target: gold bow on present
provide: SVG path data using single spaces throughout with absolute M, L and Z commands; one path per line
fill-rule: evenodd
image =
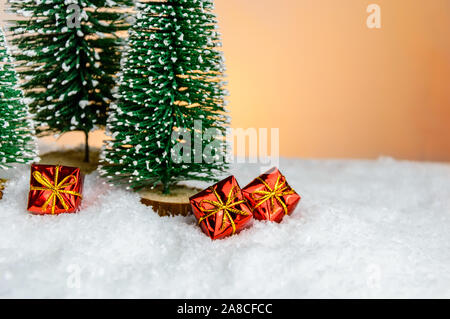
M 218 202 L 207 200 L 202 200 L 199 205 L 202 212 L 208 214 L 199 219 L 199 224 L 203 221 L 211 216 L 216 214 L 221 211 L 223 211 L 223 216 L 221 230 L 225 229 L 225 222 L 228 220 L 232 226 L 234 235 L 236 231 L 236 226 L 230 214 L 230 212 L 240 215 L 248 216 L 250 214 L 238 209 L 234 208 L 234 206 L 245 203 L 246 201 L 245 199 L 238 201 L 234 202 L 238 195 L 237 193 L 232 194 L 237 186 L 233 186 L 230 191 L 226 203 L 224 204 L 221 198 L 213 187 L 210 188 L 216 197 Z M 207 209 L 203 207 L 203 203 L 207 203 L 215 207 L 211 209 Z
M 0 189 L 1 191 L 4 187 L 4 184 L 8 181 L 4 179 L 1 179 L 0 177 Z
M 281 197 L 288 195 L 295 194 L 294 190 L 290 187 L 285 185 L 286 184 L 286 180 L 281 183 L 280 184 L 281 174 L 277 179 L 277 180 L 273 189 L 262 179 L 259 176 L 257 179 L 264 184 L 268 191 L 256 191 L 251 194 L 253 200 L 254 200 L 258 203 L 252 208 L 255 209 L 260 206 L 264 203 L 269 200 L 271 201 L 272 209 L 273 210 L 275 206 L 275 199 L 280 203 L 284 210 L 286 216 L 288 213 L 288 209 Z M 255 196 L 256 194 L 264 196 L 257 198 Z
M 53 183 L 46 177 L 37 171 L 33 172 L 32 175 L 36 181 L 40 183 L 43 187 L 30 186 L 31 191 L 51 191 L 52 193 L 43 205 L 42 210 L 44 213 L 47 209 L 48 205 L 52 202 L 52 216 L 55 212 L 57 198 L 59 200 L 66 211 L 70 210 L 62 194 L 68 194 L 82 198 L 82 195 L 74 191 L 65 190 L 63 189 L 78 183 L 78 180 L 76 176 L 72 175 L 65 177 L 62 181 L 58 183 L 59 171 L 61 167 L 58 165 L 56 169 Z M 73 181 L 67 182 L 70 178 Z

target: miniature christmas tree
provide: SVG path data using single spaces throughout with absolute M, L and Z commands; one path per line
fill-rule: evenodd
M 23 96 L 21 90 L 16 87 L 17 81 L 12 59 L 9 54 L 4 35 L 3 29 L 0 29 L 0 99 L 0 168 L 7 168 L 13 163 L 28 163 L 32 161 L 37 157 L 36 152 L 36 145 L 34 137 L 33 123 L 28 112 L 28 108 L 23 101 Z
M 30 99 L 30 111 L 35 115 L 38 135 L 60 134 L 71 131 L 82 131 L 85 135 L 85 161 L 89 163 L 89 132 L 106 124 L 106 114 L 113 96 L 111 92 L 115 86 L 114 78 L 120 67 L 120 40 L 117 36 L 117 32 L 129 28 L 120 7 L 131 4 L 130 0 L 9 0 L 14 13 L 19 14 L 27 18 L 16 21 L 11 29 L 14 33 L 13 42 L 17 47 L 15 55 L 19 63 L 20 71 L 19 75 L 25 80 L 23 87 L 26 97 Z
M 112 107 L 107 127 L 112 140 L 106 142 L 103 156 L 105 165 L 99 171 L 114 184 L 124 184 L 135 190 L 163 185 L 164 193 L 170 193 L 170 187 L 180 181 L 192 180 L 215 181 L 218 173 L 227 168 L 224 158 L 227 144 L 224 139 L 229 120 L 225 112 L 225 90 L 223 58 L 222 53 L 218 49 L 221 45 L 215 15 L 212 11 L 214 7 L 212 0 L 173 0 L 141 2 L 137 4 L 136 22 L 130 30 L 130 36 L 124 57 L 119 90 L 120 94 L 117 104 Z M 194 139 L 194 147 L 188 154 L 184 153 L 182 162 L 173 159 L 179 157 L 176 147 L 182 145 L 187 146 L 192 145 Z M 173 134 L 183 132 L 183 138 L 174 141 Z M 209 138 L 201 138 L 202 133 L 210 132 Z

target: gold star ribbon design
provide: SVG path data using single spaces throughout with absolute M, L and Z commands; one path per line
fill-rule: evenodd
M 230 214 L 233 213 L 239 215 L 247 216 L 251 214 L 238 209 L 234 207 L 244 203 L 247 201 L 245 199 L 237 201 L 235 201 L 238 195 L 235 190 L 238 186 L 233 186 L 230 191 L 225 204 L 221 198 L 213 187 L 210 188 L 216 197 L 218 201 L 217 202 L 209 200 L 202 200 L 199 205 L 202 212 L 206 214 L 206 215 L 199 219 L 199 224 L 203 221 L 216 214 L 223 210 L 222 226 L 221 226 L 220 230 L 223 230 L 225 227 L 227 219 L 233 228 L 233 236 L 236 231 L 236 226 L 234 221 Z M 215 208 L 208 209 L 204 208 L 204 202 L 213 206 Z
M 266 191 L 262 190 L 260 191 L 256 191 L 251 194 L 252 198 L 258 203 L 253 207 L 253 210 L 260 206 L 264 203 L 269 200 L 271 201 L 272 211 L 275 206 L 275 201 L 278 201 L 283 208 L 286 216 L 288 213 L 288 209 L 286 205 L 282 199 L 282 197 L 288 195 L 295 194 L 294 190 L 290 187 L 286 185 L 286 180 L 280 183 L 281 175 L 277 178 L 275 185 L 273 189 L 262 179 L 259 176 L 257 179 L 264 184 L 267 189 Z M 260 197 L 256 199 L 255 195 L 263 195 Z
M 43 205 L 42 210 L 44 213 L 52 202 L 52 210 L 51 215 L 55 214 L 57 199 L 59 200 L 66 211 L 70 210 L 65 199 L 61 194 L 68 194 L 82 198 L 82 195 L 74 191 L 64 190 L 66 188 L 73 185 L 78 183 L 78 180 L 76 176 L 72 175 L 67 176 L 60 182 L 58 182 L 60 168 L 59 164 L 56 168 L 53 184 L 47 177 L 43 176 L 40 172 L 36 171 L 32 173 L 32 175 L 38 183 L 44 187 L 31 186 L 31 191 L 51 191 L 52 193 Z M 72 179 L 72 181 L 68 180 Z

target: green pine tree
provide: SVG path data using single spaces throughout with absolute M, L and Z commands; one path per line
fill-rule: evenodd
M 36 159 L 36 145 L 34 135 L 33 123 L 28 112 L 28 108 L 24 102 L 22 92 L 17 86 L 17 81 L 12 59 L 9 53 L 5 39 L 3 29 L 0 29 L 0 99 L 0 169 L 8 168 L 13 163 L 28 163 Z
M 85 135 L 85 161 L 89 163 L 89 132 L 105 125 L 109 106 L 113 98 L 112 91 L 115 86 L 115 78 L 120 66 L 120 48 L 121 42 L 116 33 L 129 27 L 124 18 L 123 6 L 132 4 L 130 0 L 9 0 L 13 12 L 26 17 L 14 22 L 12 29 L 14 36 L 12 42 L 18 47 L 14 53 L 20 68 L 19 74 L 25 81 L 23 88 L 27 97 L 31 100 L 30 110 L 35 116 L 38 135 L 60 134 L 71 131 L 82 131 Z
M 194 134 L 198 141 L 200 134 L 212 129 L 216 132 L 212 137 L 225 136 L 229 121 L 225 108 L 225 97 L 227 93 L 225 89 L 223 55 L 219 49 L 221 45 L 214 8 L 213 0 L 172 0 L 168 1 L 148 1 L 137 4 L 136 22 L 130 30 L 130 35 L 123 62 L 118 101 L 112 108 L 107 127 L 112 140 L 106 142 L 102 157 L 105 165 L 100 169 L 101 175 L 108 178 L 112 184 L 124 184 L 135 190 L 145 187 L 164 186 L 164 193 L 169 193 L 171 186 L 181 181 L 190 180 L 215 181 L 217 174 L 222 172 L 228 167 L 224 159 L 227 143 L 222 139 L 211 143 L 211 139 L 200 142 L 201 149 L 194 145 Z M 190 142 L 192 150 L 182 163 L 173 160 L 172 155 L 176 152 L 174 147 L 180 143 L 172 139 L 172 133 L 178 130 L 187 130 L 191 135 L 191 140 L 181 140 L 187 147 Z M 203 149 L 215 160 L 204 162 Z M 202 121 L 199 129 L 198 121 Z

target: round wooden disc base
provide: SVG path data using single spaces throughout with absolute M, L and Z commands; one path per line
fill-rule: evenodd
M 72 167 L 79 167 L 84 174 L 89 174 L 93 172 L 97 169 L 99 163 L 100 149 L 90 149 L 90 162 L 88 163 L 84 162 L 84 151 L 80 150 L 75 150 L 59 151 L 47 153 L 40 156 L 41 158 L 40 164 L 51 165 L 60 165 Z
M 141 203 L 147 206 L 151 206 L 155 212 L 162 217 L 167 216 L 179 216 L 177 215 L 187 216 L 193 213 L 190 204 L 189 197 L 196 194 L 201 191 L 200 189 L 183 186 L 175 186 L 171 188 L 171 193 L 165 196 L 162 192 L 162 187 L 157 187 L 151 190 L 144 190 L 140 192 L 141 199 Z

